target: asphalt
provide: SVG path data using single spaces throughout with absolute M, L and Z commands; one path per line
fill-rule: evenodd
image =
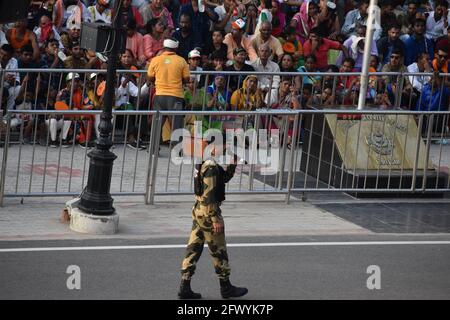
M 244 298 L 249 300 L 306 299 L 450 299 L 450 278 L 448 271 L 450 260 L 450 236 L 445 234 L 427 235 L 409 235 L 376 234 L 368 236 L 342 236 L 264 237 L 228 237 L 230 262 L 232 270 L 231 282 L 249 287 L 249 294 Z M 0 299 L 175 299 L 179 283 L 179 270 L 184 251 L 185 238 L 162 238 L 143 240 L 104 239 L 77 241 L 32 241 L 0 242 L 0 248 L 60 248 L 59 251 L 18 252 L 0 252 Z M 192 282 L 193 288 L 202 293 L 205 299 L 220 299 L 218 284 L 207 249 L 205 249 Z M 80 290 L 69 290 L 66 285 L 71 274 L 66 273 L 68 267 L 74 265 L 80 268 Z M 379 266 L 381 289 L 368 289 L 367 282 L 372 273 L 368 273 L 368 266 Z M 257 244 L 278 242 L 278 246 L 268 245 L 253 247 L 249 243 Z M 148 245 L 179 245 L 171 247 L 148 247 Z M 97 246 L 97 250 L 83 250 L 79 248 Z M 444 243 L 424 243 L 419 241 L 447 241 Z M 119 246 L 135 246 L 114 250 L 110 247 Z M 62 249 L 59 247 L 71 247 L 75 250 Z

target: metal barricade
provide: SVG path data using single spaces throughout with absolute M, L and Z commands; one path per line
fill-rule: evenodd
M 116 88 L 122 88 L 122 94 L 116 93 L 116 101 L 124 101 L 113 113 L 113 129 L 112 138 L 116 155 L 111 186 L 111 195 L 143 195 L 146 203 L 153 203 L 156 195 L 193 194 L 193 162 L 188 162 L 185 148 L 174 137 L 173 130 L 176 119 L 183 119 L 184 128 L 190 133 L 194 120 L 202 121 L 202 132 L 209 129 L 234 130 L 235 136 L 229 144 L 241 152 L 236 175 L 226 189 L 232 194 L 263 193 L 283 194 L 288 202 L 291 196 L 307 192 L 400 193 L 448 192 L 449 151 L 445 143 L 449 137 L 449 111 L 428 111 L 424 92 L 415 97 L 405 95 L 403 89 L 407 83 L 415 84 L 414 77 L 430 77 L 429 86 L 433 92 L 446 90 L 449 74 L 441 74 L 442 82 L 431 74 L 373 73 L 376 96 L 368 97 L 368 109 L 361 112 L 350 110 L 357 102 L 357 87 L 353 81 L 360 73 L 283 73 L 277 74 L 254 72 L 245 74 L 232 72 L 192 72 L 194 80 L 183 111 L 154 110 L 152 103 L 153 87 L 145 82 L 145 71 L 119 70 Z M 9 110 L 2 118 L 0 157 L 2 161 L 0 183 L 0 206 L 4 197 L 58 196 L 74 196 L 80 194 L 87 180 L 88 153 L 91 146 L 87 137 L 80 140 L 80 135 L 88 132 L 95 137 L 100 110 L 71 111 L 46 109 L 55 103 L 55 94 L 67 85 L 67 102 L 72 107 L 79 88 L 74 87 L 75 78 L 65 82 L 65 75 L 72 71 L 80 74 L 81 97 L 86 97 L 89 90 L 96 92 L 101 83 L 99 77 L 105 70 L 59 70 L 24 69 L 7 71 L 29 75 L 33 73 L 47 85 L 38 89 L 34 87 L 35 96 L 26 97 L 27 87 L 12 91 L 24 94 L 24 103 L 15 106 L 26 106 L 30 109 Z M 249 75 L 268 78 L 261 81 L 269 85 L 264 93 L 257 87 L 264 100 L 250 97 L 245 90 L 239 93 Z M 300 108 L 287 110 L 280 99 L 287 90 L 296 93 Z M 227 107 L 222 109 L 216 95 L 214 85 L 221 86 L 228 95 L 225 100 Z M 384 77 L 393 77 L 388 81 L 395 84 L 395 92 L 378 83 Z M 272 152 L 276 153 L 276 166 L 260 162 L 262 156 L 267 161 Z M 377 105 L 377 95 L 385 94 L 384 101 L 386 105 Z M 418 100 L 423 102 L 421 112 L 412 111 Z M 0 71 L 2 86 L 6 71 Z M 317 84 L 307 85 L 315 76 Z M 446 102 L 434 101 L 440 106 Z M 272 135 L 270 129 L 279 130 Z M 176 158 L 187 158 L 180 162 Z M 37 107 L 39 100 L 43 107 Z

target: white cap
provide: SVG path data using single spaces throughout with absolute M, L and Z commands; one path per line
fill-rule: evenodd
M 334 2 L 328 1 L 327 3 L 327 7 L 331 9 L 332 10 L 336 9 L 336 4 Z
M 179 42 L 175 40 L 169 39 L 165 39 L 163 43 L 163 45 L 165 48 L 176 49 L 178 48 Z
M 73 72 L 69 73 L 66 77 L 66 81 L 70 81 L 74 78 L 76 79 L 80 78 L 80 75 L 78 73 L 74 73 Z
M 95 73 L 91 73 L 89 79 L 90 77 L 90 81 L 91 80 L 97 76 L 99 74 Z
M 188 59 L 189 58 L 201 57 L 201 55 L 199 51 L 195 49 L 191 51 L 190 51 L 188 55 Z

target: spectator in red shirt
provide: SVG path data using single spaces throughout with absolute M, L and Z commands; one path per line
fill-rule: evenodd
M 325 71 L 328 65 L 328 51 L 331 49 L 342 50 L 346 59 L 349 55 L 348 54 L 348 49 L 338 42 L 330 40 L 324 37 L 324 33 L 320 27 L 316 27 L 310 30 L 309 39 L 304 44 L 304 56 L 313 55 L 316 57 L 317 63 L 317 68 L 321 71 Z

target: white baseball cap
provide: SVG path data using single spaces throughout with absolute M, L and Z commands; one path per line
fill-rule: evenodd
M 190 51 L 188 55 L 189 60 L 190 58 L 201 57 L 201 55 L 199 51 L 194 49 L 195 50 Z
M 66 77 L 66 81 L 71 81 L 73 78 L 78 79 L 80 78 L 80 75 L 77 73 L 70 72 Z

